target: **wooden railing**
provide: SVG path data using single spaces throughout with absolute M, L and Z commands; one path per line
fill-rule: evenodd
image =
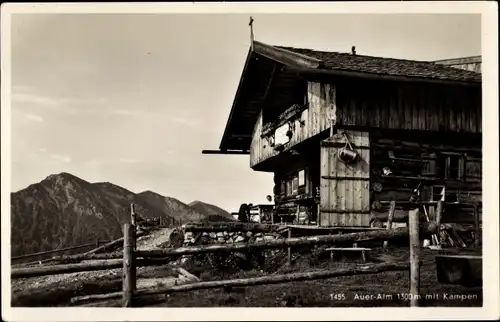
M 50 255 L 67 252 L 71 250 L 75 250 L 84 248 L 99 247 L 100 244 L 110 242 L 106 240 L 99 241 L 101 240 L 96 240 L 96 242 L 79 245 L 68 247 L 57 249 L 46 251 L 22 255 L 11 257 L 11 264 L 21 263 L 28 259 L 48 257 L 45 255 Z

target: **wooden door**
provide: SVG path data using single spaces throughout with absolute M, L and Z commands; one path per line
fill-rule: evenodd
M 368 227 L 370 219 L 370 145 L 368 132 L 339 130 L 338 133 L 321 142 L 321 174 L 320 197 L 320 211 L 319 226 L 339 226 Z M 347 142 L 346 137 L 349 141 L 354 151 L 358 152 L 359 160 L 355 163 L 351 164 L 347 164 L 340 160 L 338 156 L 340 150 L 345 147 Z

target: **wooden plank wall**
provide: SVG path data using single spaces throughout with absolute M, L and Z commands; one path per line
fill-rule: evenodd
M 337 102 L 337 125 L 374 127 L 391 129 L 458 132 L 481 133 L 481 107 L 481 91 L 480 87 L 427 84 L 409 83 L 356 81 L 340 81 L 336 84 Z
M 482 67 L 482 63 L 480 62 L 476 63 L 470 63 L 464 64 L 448 65 L 451 67 L 466 70 L 475 72 L 480 73 L 482 72 L 481 67 Z
M 481 146 L 475 146 L 463 138 L 457 137 L 455 145 L 443 144 L 439 136 L 434 137 L 415 134 L 404 137 L 400 132 L 392 134 L 388 132 L 381 136 L 372 135 L 371 146 L 372 167 L 371 172 L 371 184 L 380 183 L 383 191 L 372 191 L 372 205 L 378 201 L 382 207 L 377 212 L 387 212 L 390 200 L 407 202 L 414 193 L 413 191 L 421 181 L 421 201 L 430 201 L 431 185 L 442 185 L 446 187 L 445 202 L 481 202 L 482 198 L 481 175 Z M 463 156 L 463 162 L 462 167 L 465 171 L 465 175 L 462 179 L 446 178 L 437 173 L 441 163 L 439 159 L 443 154 L 450 153 Z M 442 218 L 442 222 L 454 222 L 473 223 L 473 208 L 469 206 L 462 206 L 458 204 L 447 206 Z M 393 172 L 388 176 L 382 176 L 384 166 L 388 168 Z M 390 150 L 399 160 L 391 160 L 388 156 Z M 377 211 L 374 206 L 372 210 Z M 420 163 L 415 161 L 425 161 Z
M 330 128 L 331 116 L 335 114 L 335 89 L 333 85 L 313 82 L 308 82 L 307 95 L 309 107 L 302 112 L 300 119 L 295 121 L 295 130 L 292 137 L 285 147 L 285 151 L 300 143 Z M 263 124 L 262 121 L 262 111 L 255 125 L 252 137 L 250 152 L 250 168 L 266 160 L 279 154 L 280 153 L 272 148 L 265 138 L 261 138 Z
M 321 195 L 320 226 L 369 226 L 370 218 L 370 196 L 370 144 L 368 132 L 352 131 L 345 131 L 348 138 L 354 149 L 360 156 L 360 161 L 352 165 L 347 165 L 336 157 L 339 151 L 346 142 L 345 137 L 339 133 L 322 142 L 321 153 Z

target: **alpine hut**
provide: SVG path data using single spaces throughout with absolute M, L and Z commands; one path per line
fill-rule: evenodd
M 481 185 L 482 133 L 481 73 L 431 62 L 375 57 L 358 54 L 353 46 L 351 53 L 330 52 L 270 45 L 252 40 L 219 150 L 204 150 L 204 154 L 249 154 L 251 169 L 274 173 L 274 201 L 276 214 L 294 223 L 328 227 L 369 227 L 374 217 L 386 214 L 390 201 L 395 201 L 399 208 L 427 205 L 432 208 L 439 201 L 444 202 L 443 221 L 474 222 L 470 204 L 481 204 Z

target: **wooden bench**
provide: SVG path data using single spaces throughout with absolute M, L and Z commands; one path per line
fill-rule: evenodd
M 355 247 L 349 248 L 341 248 L 334 247 L 330 248 L 327 248 L 326 251 L 330 251 L 330 258 L 333 263 L 334 252 L 337 251 L 356 251 L 361 252 L 362 260 L 364 262 L 366 262 L 367 258 L 366 253 L 372 249 L 370 248 Z

